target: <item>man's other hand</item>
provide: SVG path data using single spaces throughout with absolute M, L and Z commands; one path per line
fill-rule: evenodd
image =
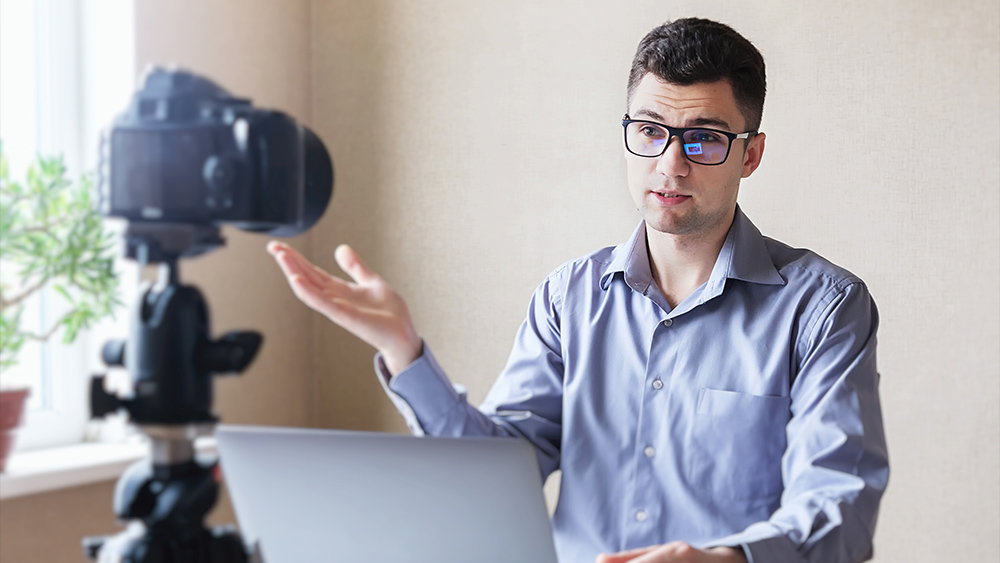
M 697 549 L 684 542 L 672 542 L 667 544 L 647 547 L 610 554 L 600 554 L 595 563 L 740 563 L 748 563 L 741 550 L 725 547 L 720 547 L 703 550 Z
M 304 303 L 380 351 L 390 372 L 395 375 L 419 357 L 422 352 L 422 342 L 413 324 L 405 302 L 388 283 L 367 267 L 350 246 L 342 245 L 335 250 L 335 258 L 339 267 L 353 278 L 353 283 L 329 274 L 311 263 L 287 244 L 271 240 L 266 249 L 275 259 L 285 275 L 295 295 Z

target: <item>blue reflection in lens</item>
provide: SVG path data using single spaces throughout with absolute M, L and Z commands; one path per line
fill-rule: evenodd
M 684 144 L 684 148 L 687 155 L 698 155 L 702 154 L 702 143 L 690 143 L 688 144 Z

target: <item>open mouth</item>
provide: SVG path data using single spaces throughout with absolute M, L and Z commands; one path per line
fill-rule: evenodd
M 677 194 L 672 194 L 664 192 L 652 192 L 659 202 L 669 205 L 674 205 L 679 204 L 689 199 L 692 196 Z

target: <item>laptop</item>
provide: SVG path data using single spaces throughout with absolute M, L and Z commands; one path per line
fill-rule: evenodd
M 526 440 L 511 438 L 441 438 L 349 431 L 220 425 L 215 431 L 220 461 L 245 544 L 256 545 L 263 563 L 342 561 L 407 562 L 491 562 L 553 563 L 557 561 L 542 491 L 542 481 L 534 450 Z

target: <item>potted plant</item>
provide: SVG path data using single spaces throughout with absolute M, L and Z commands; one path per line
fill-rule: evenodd
M 113 270 L 115 240 L 92 203 L 92 183 L 86 176 L 74 186 L 67 178 L 67 172 L 61 158 L 39 158 L 29 167 L 25 182 L 12 182 L 7 160 L 0 142 L 0 432 L 0 472 L 5 466 L 7 456 L 13 444 L 12 428 L 20 419 L 27 391 L 23 386 L 4 377 L 4 373 L 18 363 L 18 355 L 25 343 L 31 340 L 46 341 L 62 329 L 62 343 L 71 344 L 80 332 L 109 315 L 120 302 L 117 296 L 117 279 Z M 66 302 L 66 312 L 49 326 L 33 332 L 22 327 L 22 319 L 28 299 L 47 288 Z

